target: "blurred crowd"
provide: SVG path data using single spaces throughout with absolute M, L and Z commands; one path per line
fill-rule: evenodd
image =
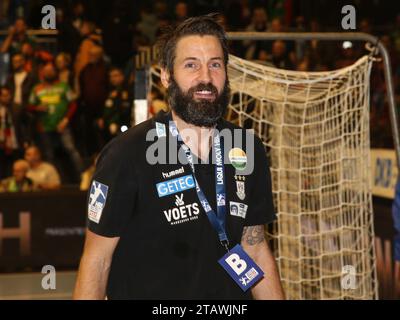
M 57 1 L 57 28 L 56 45 L 50 48 L 36 37 L 29 35 L 27 29 L 39 29 L 38 17 L 31 12 L 39 12 L 43 1 L 24 1 L 2 0 L 0 8 L 0 28 L 7 31 L 0 41 L 0 191 L 55 190 L 66 184 L 81 184 L 81 189 L 87 189 L 94 166 L 97 154 L 106 143 L 132 125 L 135 76 L 135 55 L 140 48 L 153 46 L 163 28 L 176 25 L 190 16 L 210 12 L 220 12 L 219 20 L 227 31 L 262 31 L 267 32 L 304 31 L 320 32 L 329 31 L 319 17 L 312 18 L 294 14 L 289 0 L 251 1 L 242 0 L 220 1 L 215 0 L 203 1 L 126 1 L 102 2 L 84 1 Z M 234 41 L 230 43 L 230 52 L 243 58 L 279 68 L 302 71 L 326 71 L 350 65 L 367 52 L 362 43 L 318 41 L 249 41 Z M 393 147 L 389 122 L 388 107 L 382 62 L 375 62 L 371 78 L 371 134 L 373 147 Z M 400 107 L 400 12 L 392 21 L 387 21 L 388 27 L 374 26 L 368 18 L 359 18 L 357 31 L 378 35 L 390 53 L 397 103 Z

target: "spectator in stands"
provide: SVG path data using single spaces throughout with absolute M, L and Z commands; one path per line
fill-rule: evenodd
M 371 34 L 373 33 L 371 24 L 369 19 L 367 18 L 365 18 L 360 21 L 358 31 L 361 32 Z
M 24 57 L 25 61 L 24 69 L 28 72 L 32 73 L 36 78 L 41 79 L 42 75 L 41 71 L 44 65 L 49 62 L 53 61 L 53 55 L 48 52 L 44 50 L 35 50 L 31 43 L 26 42 L 22 46 L 21 52 Z
M 18 149 L 18 145 L 14 126 L 11 111 L 11 95 L 10 90 L 6 87 L 0 87 L 0 179 L 4 178 L 11 173 L 11 169 L 13 161 L 16 155 Z
M 0 181 L 0 192 L 26 192 L 33 191 L 37 189 L 31 179 L 27 177 L 27 173 L 29 169 L 29 164 L 24 160 L 16 160 L 13 165 L 13 175 L 10 177 Z
M 297 64 L 296 69 L 297 71 L 306 72 L 310 70 L 309 60 L 306 56 L 304 59 Z
M 71 89 L 72 87 L 73 89 L 73 75 L 71 70 L 70 69 L 71 62 L 71 58 L 70 54 L 63 52 L 61 52 L 56 56 L 55 63 L 57 69 L 58 75 L 58 80 L 61 82 L 67 83 Z
M 9 28 L 8 35 L 4 41 L 0 49 L 0 53 L 5 53 L 7 52 L 13 55 L 16 53 L 21 53 L 22 45 L 25 43 L 31 43 L 32 46 L 35 46 L 35 40 L 33 37 L 29 37 L 26 32 L 27 28 L 24 18 L 19 18 L 15 21 L 14 25 Z
M 270 17 L 272 18 L 276 18 L 283 19 L 283 18 L 285 14 L 285 4 L 286 0 L 272 0 L 268 1 L 268 12 L 270 13 Z
M 262 6 L 258 6 L 253 9 L 252 16 L 252 22 L 246 27 L 246 31 L 249 31 L 264 32 L 268 30 L 268 17 L 266 9 Z
M 34 56 L 34 50 L 31 44 L 29 43 L 24 43 L 21 48 L 21 54 L 23 57 L 25 62 L 24 65 L 24 70 L 27 72 L 32 72 L 37 75 L 38 75 L 38 70 L 37 61 Z
M 58 76 L 54 65 L 50 63 L 43 68 L 43 81 L 33 88 L 30 99 L 30 109 L 37 114 L 38 120 L 38 130 L 39 140 L 42 145 L 45 157 L 49 161 L 54 163 L 55 159 L 54 153 L 54 149 L 61 145 L 70 157 L 74 166 L 77 178 L 82 171 L 83 165 L 82 160 L 75 146 L 71 132 L 69 127 L 69 123 L 76 110 L 76 104 L 73 98 L 71 90 L 67 83 L 58 82 Z
M 306 42 L 306 49 L 304 53 L 305 57 L 308 57 L 309 63 L 309 71 L 322 71 L 326 70 L 329 65 L 331 69 L 335 67 L 331 62 L 338 58 L 336 52 L 337 50 L 335 42 L 323 41 L 314 39 Z M 308 24 L 308 31 L 313 32 L 322 32 L 320 24 L 317 19 L 312 19 Z
M 125 66 L 126 63 L 133 52 L 133 27 L 129 13 L 129 5 L 127 1 L 114 2 L 116 3 L 112 6 L 112 11 L 107 16 L 103 24 L 103 30 L 102 34 L 104 43 L 104 48 L 106 55 L 110 58 L 114 65 L 121 67 Z
M 26 60 L 23 54 L 19 53 L 12 56 L 12 73 L 8 80 L 8 84 L 12 90 L 12 95 L 14 103 L 18 106 L 25 106 L 29 99 L 29 95 L 31 90 L 37 79 L 33 73 L 26 70 Z
M 12 67 L 13 71 L 7 81 L 7 86 L 10 88 L 12 97 L 12 114 L 17 135 L 18 140 L 21 147 L 25 146 L 33 141 L 32 133 L 33 118 L 27 111 L 30 93 L 37 80 L 36 76 L 31 72 L 27 72 L 25 69 L 25 58 L 21 53 L 17 53 L 12 58 Z
M 27 173 L 27 177 L 31 179 L 38 188 L 42 190 L 55 190 L 60 188 L 61 184 L 60 176 L 55 167 L 51 164 L 42 160 L 42 156 L 40 151 L 37 146 L 31 146 L 26 149 L 25 154 L 25 159 L 29 164 L 29 169 Z
M 171 25 L 171 21 L 168 15 L 166 15 L 158 17 L 158 26 L 156 34 L 157 37 L 161 36 L 165 29 L 169 27 Z
M 287 54 L 286 43 L 280 40 L 277 40 L 273 42 L 272 47 L 272 51 L 270 59 L 270 62 L 277 68 L 285 69 L 288 70 L 292 70 L 294 69 L 294 65 L 290 58 L 288 52 Z
M 58 49 L 62 52 L 68 52 L 74 61 L 80 44 L 81 38 L 80 32 L 85 16 L 85 7 L 81 1 L 74 1 L 70 10 L 67 10 L 62 16 L 57 16 L 60 21 L 57 21 L 58 37 Z M 72 12 L 68 15 L 68 11 Z
M 175 24 L 178 25 L 189 17 L 188 6 L 188 4 L 184 1 L 181 0 L 177 2 L 175 6 L 174 16 Z
M 79 33 L 80 28 L 81 28 L 84 21 L 85 15 L 85 7 L 82 1 L 74 1 L 74 3 L 72 5 L 72 15 L 70 19 L 72 25 Z
M 105 105 L 102 113 L 102 117 L 98 119 L 97 123 L 101 133 L 102 140 L 100 143 L 101 146 L 105 145 L 111 139 L 121 132 L 121 127 L 123 126 L 130 127 L 131 110 L 132 102 L 132 95 L 125 82 L 123 71 L 118 68 L 112 68 L 109 73 L 109 78 L 111 87 L 109 91 L 107 100 L 105 101 Z
M 318 61 L 322 58 L 321 53 L 321 41 L 316 39 L 311 39 L 308 45 L 307 51 L 310 56 L 314 61 Z M 321 32 L 320 25 L 318 21 L 314 19 L 312 19 L 309 24 L 309 31 L 312 32 Z
M 285 46 L 287 55 L 290 60 L 292 65 L 296 65 L 295 42 L 291 41 L 284 41 Z M 283 23 L 281 18 L 273 18 L 271 22 L 270 29 L 269 31 L 278 33 L 286 31 L 286 27 Z M 271 43 L 270 41 L 266 43 L 267 52 L 272 52 L 273 42 Z
M 244 26 L 248 25 L 249 22 L 250 24 L 251 18 L 251 13 L 252 15 L 251 8 L 249 2 L 249 0 L 240 0 L 241 18 L 240 20 L 242 24 L 240 25 L 244 27 Z
M 11 0 L 4 0 L 6 1 L 2 1 L 2 5 L 0 5 L 0 29 L 4 29 L 8 27 L 10 23 L 9 22 L 11 17 L 10 16 L 9 7 L 10 3 L 8 2 Z
M 284 31 L 284 27 L 280 18 L 274 18 L 271 22 L 270 31 L 273 32 L 282 32 Z
M 154 13 L 156 14 L 157 18 L 165 16 L 168 14 L 168 5 L 166 0 L 157 0 L 154 2 L 153 9 Z
M 139 37 L 144 41 L 146 45 L 152 45 L 155 41 L 156 35 L 158 27 L 157 16 L 153 13 L 152 8 L 150 4 L 144 4 L 140 11 L 140 20 L 137 24 L 136 28 L 139 34 Z
M 298 16 L 296 16 L 294 20 L 295 24 L 295 31 L 300 32 L 306 32 L 305 17 L 301 15 Z
M 242 30 L 250 24 L 252 12 L 250 7 L 249 0 L 236 0 L 227 2 L 225 9 L 222 11 L 226 13 L 229 24 L 234 30 Z
M 304 58 L 306 53 L 306 42 L 307 41 L 298 39 L 295 43 L 294 52 L 295 50 L 296 60 L 301 62 Z M 304 32 L 306 31 L 305 20 L 304 16 L 297 16 L 295 19 L 295 31 L 300 32 Z
M 75 61 L 74 70 L 76 82 L 76 91 L 80 94 L 79 85 L 79 78 L 80 74 L 83 69 L 90 61 L 90 57 L 92 48 L 100 46 L 102 43 L 102 39 L 100 35 L 96 33 L 96 26 L 93 22 L 89 21 L 83 21 L 80 31 L 81 36 L 82 40 L 77 53 Z
M 268 31 L 268 16 L 266 11 L 264 7 L 260 6 L 253 9 L 252 20 L 251 24 L 246 27 L 246 31 L 251 32 L 264 32 Z M 242 42 L 246 49 L 245 56 L 246 59 L 251 60 L 258 59 L 261 50 L 267 50 L 264 42 L 259 41 L 255 41 L 247 40 Z
M 89 62 L 82 71 L 79 78 L 79 85 L 81 89 L 80 102 L 80 112 L 83 119 L 84 130 L 83 130 L 86 147 L 85 148 L 88 156 L 89 156 L 98 151 L 99 146 L 97 145 L 98 137 L 98 132 L 95 125 L 95 121 L 101 116 L 107 95 L 108 89 L 108 69 L 103 56 L 103 48 L 95 46 L 97 47 L 92 47 L 90 51 Z

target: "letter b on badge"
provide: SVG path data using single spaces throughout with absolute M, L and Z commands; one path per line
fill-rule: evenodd
M 225 260 L 227 263 L 237 275 L 239 275 L 245 271 L 247 267 L 247 266 L 246 262 L 242 259 L 240 259 L 239 255 L 235 253 L 227 257 Z
M 243 291 L 247 291 L 251 287 L 259 280 L 263 277 L 264 273 L 248 255 L 238 243 L 234 248 L 233 248 L 221 258 L 218 262 L 232 278 L 240 287 Z

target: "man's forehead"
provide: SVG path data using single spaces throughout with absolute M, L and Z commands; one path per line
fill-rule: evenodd
M 223 52 L 221 44 L 219 40 L 216 36 L 210 35 L 189 35 L 183 37 L 179 39 L 177 43 L 176 58 L 180 60 L 184 60 L 188 58 L 194 58 L 205 55 L 210 56 L 210 58 L 223 58 Z

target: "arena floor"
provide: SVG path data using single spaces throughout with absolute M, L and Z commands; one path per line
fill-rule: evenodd
M 40 273 L 30 273 L 4 274 L 0 275 L 0 300 L 58 300 L 56 299 L 64 300 L 68 300 L 72 298 L 72 294 L 76 278 L 76 272 L 70 271 L 65 272 L 57 272 L 56 279 L 56 290 L 44 290 L 41 285 L 42 279 L 44 275 Z

